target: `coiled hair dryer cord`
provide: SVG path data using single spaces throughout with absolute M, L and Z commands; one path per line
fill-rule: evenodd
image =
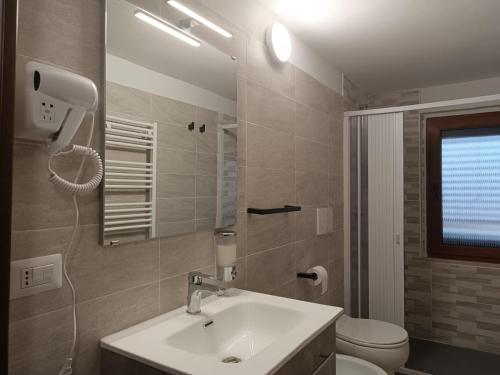
M 61 189 L 71 194 L 75 194 L 77 195 L 89 193 L 98 188 L 103 176 L 103 166 L 102 161 L 98 153 L 94 150 L 92 148 L 79 145 L 72 145 L 69 149 L 49 156 L 48 169 L 50 173 L 49 181 Z M 94 176 L 86 183 L 76 183 L 68 181 L 59 176 L 51 167 L 51 162 L 53 157 L 56 156 L 74 154 L 79 156 L 88 157 L 91 162 L 92 162 L 95 172 Z

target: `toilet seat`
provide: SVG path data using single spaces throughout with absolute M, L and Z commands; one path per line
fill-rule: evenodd
M 401 347 L 407 345 L 409 340 L 407 332 L 402 328 L 394 324 L 371 319 L 362 319 L 352 318 L 344 314 L 337 322 L 337 338 L 352 344 L 365 347 L 385 349 L 392 349 Z

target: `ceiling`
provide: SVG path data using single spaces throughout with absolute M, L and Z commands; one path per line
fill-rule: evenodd
M 367 91 L 376 92 L 422 87 L 480 79 L 500 75 L 500 0 L 259 0 L 275 12 L 293 32 L 319 54 L 331 62 L 351 79 Z
M 134 16 L 137 7 L 123 0 L 107 0 L 107 15 L 106 46 L 107 52 L 164 75 L 172 77 L 205 89 L 232 100 L 236 100 L 237 84 L 236 85 L 237 65 L 231 57 L 221 52 L 207 43 L 202 42 L 200 47 L 195 48 L 145 23 Z

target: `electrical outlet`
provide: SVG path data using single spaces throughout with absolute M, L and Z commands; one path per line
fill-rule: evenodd
M 40 113 L 40 117 L 42 121 L 45 121 L 53 123 L 55 120 L 55 109 L 54 104 L 44 100 L 41 101 Z
M 28 288 L 32 286 L 33 284 L 33 269 L 31 268 L 25 268 L 21 270 L 20 275 L 21 285 L 21 289 Z
M 11 262 L 10 299 L 15 299 L 63 287 L 62 286 L 62 258 L 61 254 L 55 254 L 39 257 L 20 260 Z

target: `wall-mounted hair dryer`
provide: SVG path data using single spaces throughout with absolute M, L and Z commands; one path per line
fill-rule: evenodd
M 36 62 L 28 62 L 25 67 L 25 84 L 24 91 L 25 97 L 24 120 L 20 122 L 17 131 L 17 137 L 30 140 L 47 142 L 51 153 L 58 152 L 68 145 L 80 126 L 86 114 L 95 112 L 97 108 L 98 94 L 95 84 L 89 79 L 71 72 Z
M 99 185 L 103 174 L 102 162 L 98 153 L 89 147 L 93 130 L 94 116 L 98 103 L 98 93 L 95 84 L 89 79 L 62 69 L 36 62 L 30 62 L 25 65 L 24 85 L 23 89 L 24 99 L 20 100 L 24 107 L 22 110 L 23 118 L 17 122 L 16 137 L 18 138 L 47 143 L 50 154 L 48 168 L 50 175 L 49 180 L 62 189 L 72 194 L 86 193 L 96 189 Z M 64 180 L 51 168 L 51 161 L 54 156 L 66 155 L 71 153 L 88 157 L 93 164 L 96 174 L 87 182 L 81 184 Z M 87 114 L 92 117 L 89 142 L 86 146 L 70 145 L 71 141 Z M 77 177 L 81 174 L 82 165 Z

